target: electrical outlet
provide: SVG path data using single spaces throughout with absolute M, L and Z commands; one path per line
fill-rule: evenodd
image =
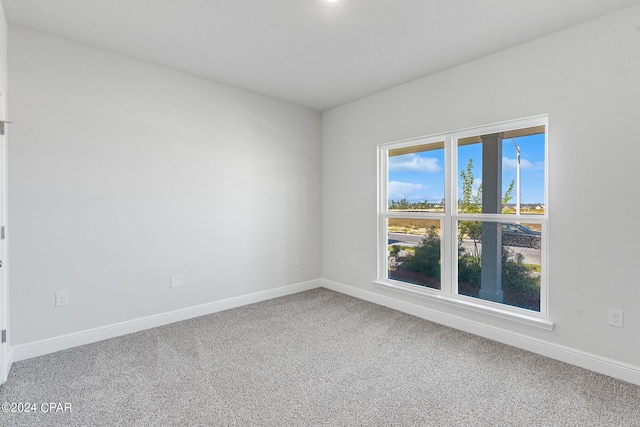
M 621 310 L 613 309 L 609 309 L 608 324 L 614 326 L 623 328 L 623 316 L 624 312 Z
M 301 257 L 296 257 L 295 260 L 295 265 L 296 267 L 300 267 L 301 265 Z
M 55 307 L 67 306 L 69 303 L 68 291 L 60 291 L 55 293 Z
M 181 275 L 174 275 L 170 276 L 170 287 L 173 288 L 180 287 L 184 286 L 184 275 L 180 274 Z
M 352 258 L 350 266 L 352 270 L 355 270 L 356 268 L 356 261 L 357 260 L 353 259 Z

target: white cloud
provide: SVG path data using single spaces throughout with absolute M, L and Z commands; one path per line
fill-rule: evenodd
M 533 164 L 529 160 L 521 158 L 520 165 L 522 170 L 538 170 L 543 169 L 545 163 L 540 162 Z M 502 157 L 502 166 L 504 170 L 516 170 L 517 162 L 516 158 L 510 159 L 512 158 Z
M 390 158 L 389 163 L 389 170 L 392 171 L 418 172 L 433 173 L 439 173 L 443 170 L 438 163 L 438 159 L 436 158 L 421 157 L 414 153 Z
M 428 197 L 426 191 L 428 190 L 426 185 L 395 181 L 390 181 L 388 184 L 388 198 L 391 200 L 398 200 L 402 199 L 413 200 L 426 200 Z

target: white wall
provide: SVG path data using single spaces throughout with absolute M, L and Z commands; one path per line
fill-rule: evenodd
M 357 291 L 362 291 L 457 316 L 528 339 L 640 367 L 640 295 L 638 214 L 640 210 L 638 161 L 640 156 L 640 8 L 637 6 L 482 59 L 369 97 L 323 114 L 323 278 Z M 372 283 L 376 275 L 376 146 L 381 143 L 536 115 L 549 113 L 550 279 L 550 317 L 557 324 L 552 333 L 467 313 L 376 287 Z M 609 307 L 624 309 L 624 329 L 606 325 Z M 358 269 L 351 271 L 349 263 L 355 257 Z
M 5 115 L 0 115 L 0 119 L 7 120 L 7 24 L 2 4 L 0 2 L 0 92 L 3 96 L 1 108 Z M 3 267 L 0 271 L 2 278 L 2 282 L 0 285 L 0 330 L 5 330 L 10 331 L 9 325 L 8 300 L 9 296 L 8 289 L 8 277 L 7 272 L 8 260 L 7 239 L 0 241 L 1 248 L 0 257 L 3 263 Z M 6 140 L 8 136 L 8 128 L 5 132 L 4 141 L 0 139 L 0 151 L 3 153 L 0 156 L 0 196 L 2 199 L 0 205 L 0 225 L 7 225 L 7 173 Z M 9 353 L 8 342 L 0 347 L 0 384 L 6 380 L 11 362 Z
M 10 157 L 10 216 L 12 220 L 11 312 L 13 346 L 201 304 L 321 278 L 321 116 L 317 112 L 27 30 L 9 26 L 9 75 L 12 128 Z M 54 308 L 54 292 L 68 290 L 70 306 Z M 184 273 L 185 287 L 169 289 L 169 277 Z M 301 267 L 295 267 L 295 257 L 301 257 Z
M 7 31 L 8 31 L 6 19 L 3 6 L 0 2 L 0 84 L 6 93 L 8 87 L 7 82 Z

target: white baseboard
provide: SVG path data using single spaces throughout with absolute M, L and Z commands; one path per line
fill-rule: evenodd
M 75 347 L 140 331 L 176 322 L 259 302 L 292 294 L 321 287 L 321 279 L 309 281 L 223 300 L 212 302 L 186 308 L 87 330 L 11 347 L 12 357 L 14 362 L 31 358 Z
M 55 352 L 168 324 L 267 300 L 321 287 L 325 288 L 407 313 L 418 317 L 513 346 L 635 384 L 640 385 L 640 367 L 634 366 L 578 350 L 480 323 L 464 318 L 403 301 L 361 289 L 324 279 L 317 279 L 270 290 L 208 303 L 173 311 L 38 341 L 14 346 L 8 350 L 7 374 L 11 363 Z
M 11 347 L 9 347 L 6 352 L 4 356 L 4 365 L 0 371 L 2 374 L 2 376 L 0 376 L 0 385 L 2 385 L 8 378 L 9 372 L 13 362 L 13 356 Z
M 476 322 L 468 319 L 403 301 L 361 289 L 328 280 L 322 278 L 322 287 L 403 312 L 437 323 L 467 332 L 567 363 L 635 384 L 640 386 L 640 367 L 624 363 L 582 351 L 495 327 Z

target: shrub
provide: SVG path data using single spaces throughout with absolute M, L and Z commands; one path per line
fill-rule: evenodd
M 515 253 L 503 247 L 502 254 L 502 286 L 503 290 L 508 290 L 519 293 L 535 293 L 539 292 L 540 286 L 539 279 L 532 276 L 524 262 L 524 256 L 520 253 Z
M 458 273 L 458 278 L 459 282 L 464 282 L 479 290 L 481 283 L 481 253 L 471 254 L 467 253 L 465 249 L 459 248 Z
M 531 275 L 528 267 L 524 262 L 524 256 L 519 253 L 515 253 L 504 247 L 502 249 L 502 289 L 516 293 L 535 293 L 539 292 L 539 279 Z M 481 286 L 481 250 L 471 254 L 464 249 L 459 247 L 458 276 L 459 281 L 470 284 L 474 288 L 479 289 Z
M 414 254 L 409 256 L 400 267 L 401 269 L 418 272 L 424 275 L 439 278 L 440 276 L 440 253 L 441 241 L 439 236 L 436 231 L 435 227 L 431 227 L 420 243 L 416 246 Z
M 396 257 L 398 254 L 401 248 L 397 245 L 392 245 L 392 246 L 390 250 L 390 256 Z

